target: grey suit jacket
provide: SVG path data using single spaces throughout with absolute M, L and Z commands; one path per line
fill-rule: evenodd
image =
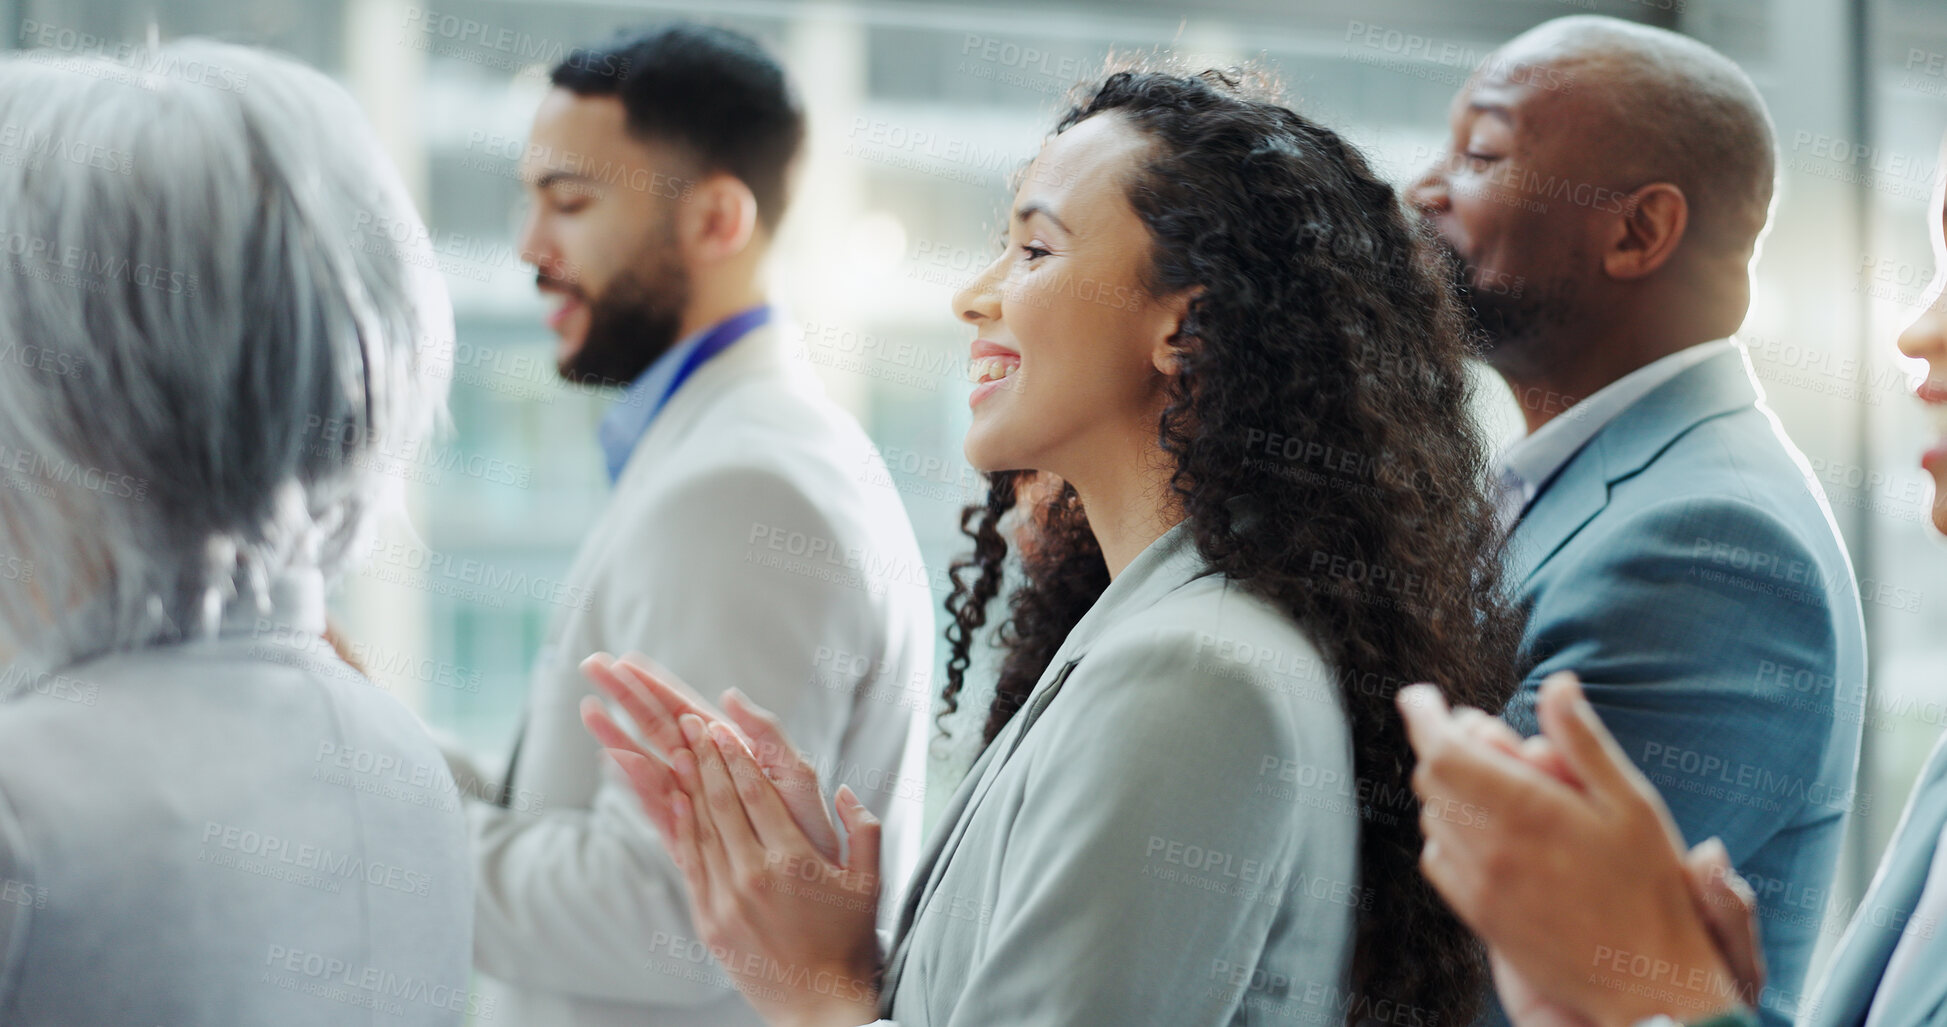
M 1923 771 L 1891 843 L 1866 894 L 1832 958 L 1824 980 L 1803 1020 L 1810 1027 L 1861 1027 L 1876 999 L 1885 1006 L 1881 1014 L 1885 1027 L 1942 1027 L 1947 1024 L 1947 932 L 1940 923 L 1924 926 L 1933 932 L 1895 991 L 1880 993 L 1882 976 L 1921 894 L 1947 819 L 1947 738 L 1941 740 Z
M 1859 597 L 1846 552 L 1811 470 L 1764 405 L 1741 351 L 1706 360 L 1660 386 L 1605 425 L 1538 494 L 1510 540 L 1511 572 L 1528 615 L 1524 644 L 1527 678 L 1508 708 L 1507 719 L 1525 734 L 1535 733 L 1534 702 L 1540 680 L 1560 669 L 1577 671 L 1606 726 L 1664 796 L 1688 843 L 1717 835 L 1758 893 L 1769 981 L 1760 1005 L 1766 1027 L 1787 1027 L 1799 1005 L 1847 815 L 1862 800 L 1854 790 L 1865 680 L 1865 648 Z
M 931 834 L 903 906 L 882 989 L 881 1014 L 906 1027 L 930 1025 L 1201 1025 L 1342 1020 L 1355 912 L 1368 901 L 1357 875 L 1358 818 L 1348 730 L 1332 675 L 1305 636 L 1287 617 L 1207 568 L 1181 524 L 1136 557 L 1072 631 L 1028 701 L 970 770 Z
M 334 656 L 319 634 L 324 626 L 321 581 L 312 574 L 285 580 L 264 615 L 237 610 L 213 639 L 85 660 L 54 672 L 29 673 L 16 664 L 0 680 L 0 880 L 0 1022 L 9 1025 L 275 1025 L 460 1024 L 468 1014 L 492 1015 L 467 989 L 473 900 L 465 821 L 442 757 L 404 706 Z
M 589 653 L 643 651 L 710 697 L 733 685 L 776 714 L 829 790 L 846 783 L 883 822 L 881 873 L 894 893 L 918 855 L 934 625 L 932 583 L 891 477 L 867 436 L 828 398 L 809 368 L 782 351 L 780 333 L 767 326 L 751 333 L 702 366 L 657 416 L 632 453 L 606 509 L 585 538 L 565 581 L 582 602 L 557 606 L 533 669 L 523 739 L 509 784 L 510 806 L 468 802 L 477 884 L 475 964 L 508 1020 L 549 1027 L 740 1027 L 762 1023 L 697 937 L 682 876 L 625 780 L 603 772 L 599 745 L 580 721 L 580 702 L 597 691 L 577 668 Z M 894 911 L 888 896 L 881 920 L 889 925 Z

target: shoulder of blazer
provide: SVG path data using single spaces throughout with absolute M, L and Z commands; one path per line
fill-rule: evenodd
M 1602 462 L 1605 479 L 1611 483 L 1644 470 L 1675 443 L 1702 423 L 1758 406 L 1762 398 L 1742 348 L 1712 357 L 1661 385 L 1604 426 L 1590 443 Z
M 1611 509 L 1625 514 L 1679 500 L 1742 503 L 1786 525 L 1815 548 L 1824 549 L 1818 540 L 1828 536 L 1837 548 L 1844 550 L 1829 504 L 1809 461 L 1784 433 L 1771 412 L 1759 404 L 1701 422 L 1675 440 L 1642 472 L 1609 483 Z
M 727 395 L 748 393 L 752 386 L 762 382 L 781 393 L 823 397 L 822 390 L 813 374 L 785 352 L 777 327 L 768 323 L 752 331 L 714 359 L 704 364 L 676 394 L 656 421 L 658 426 L 666 421 L 679 435 L 695 420 L 709 416 L 710 412 L 721 408 Z
M 1308 633 L 1287 614 L 1223 575 L 1210 573 L 1185 582 L 1144 609 L 1107 628 L 1078 659 L 1078 669 L 1131 657 L 1155 666 L 1177 668 L 1203 681 L 1248 683 L 1273 694 L 1317 698 L 1322 694 L 1337 697 L 1332 670 Z
M 663 492 L 696 475 L 713 473 L 727 466 L 773 470 L 782 478 L 797 478 L 799 471 L 828 462 L 835 466 L 845 459 L 837 450 L 870 446 L 862 429 L 824 395 L 814 378 L 794 367 L 756 332 L 729 350 L 700 370 L 651 426 L 624 468 L 610 503 L 623 503 L 646 492 Z
M 1701 424 L 1758 406 L 1759 393 L 1742 348 L 1709 358 L 1656 388 L 1605 426 L 1546 483 L 1516 527 L 1509 542 L 1510 579 L 1518 584 L 1526 581 L 1609 505 L 1612 485 L 1625 479 L 1661 471 L 1656 465 L 1660 457 Z

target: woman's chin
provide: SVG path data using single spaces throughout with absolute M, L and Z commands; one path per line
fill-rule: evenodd
M 974 470 L 984 475 L 991 475 L 997 472 L 1019 468 L 1020 462 L 1009 460 L 1011 448 L 992 425 L 982 424 L 977 417 L 975 424 L 969 428 L 963 442 L 963 455 Z

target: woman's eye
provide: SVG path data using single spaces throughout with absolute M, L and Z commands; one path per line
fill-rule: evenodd
M 1050 250 L 1031 244 L 1023 244 L 1022 249 L 1027 256 L 1028 260 L 1032 262 L 1050 254 Z
M 1493 154 L 1468 151 L 1464 156 L 1469 166 L 1475 170 L 1482 170 L 1488 164 L 1500 158 Z

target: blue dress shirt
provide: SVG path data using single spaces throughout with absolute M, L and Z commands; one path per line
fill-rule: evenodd
M 771 311 L 767 304 L 746 309 L 683 338 L 662 354 L 624 391 L 620 401 L 604 415 L 597 430 L 611 484 L 617 481 L 628 459 L 656 417 L 692 371 L 715 352 L 703 354 L 700 360 L 692 360 L 706 345 L 717 351 L 769 320 Z

